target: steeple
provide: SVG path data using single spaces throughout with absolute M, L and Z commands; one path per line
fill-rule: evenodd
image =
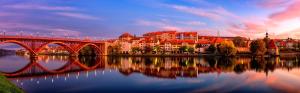
M 269 37 L 268 35 L 269 35 L 267 31 L 266 34 L 266 38 L 270 38 Z

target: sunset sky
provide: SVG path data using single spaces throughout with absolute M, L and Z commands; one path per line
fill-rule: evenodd
M 244 36 L 254 39 L 263 37 L 266 31 L 270 34 L 272 38 L 288 38 L 286 37 L 297 38 L 300 36 L 300 0 L 0 0 L 0 31 L 6 31 L 7 34 L 15 34 L 22 31 L 25 34 L 38 34 L 42 36 L 51 35 L 85 37 L 87 36 L 99 39 L 114 38 L 125 32 L 140 35 L 146 32 L 165 30 L 192 31 L 196 31 L 201 35 L 217 35 L 218 30 L 221 36 Z

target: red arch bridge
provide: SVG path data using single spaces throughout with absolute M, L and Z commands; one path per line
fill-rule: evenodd
M 2 35 L 1 37 L 0 35 L 0 45 L 6 43 L 13 43 L 18 45 L 24 48 L 29 52 L 30 52 L 31 57 L 35 57 L 36 56 L 41 52 L 43 48 L 50 44 L 56 44 L 63 47 L 65 49 L 70 53 L 70 56 L 78 56 L 80 50 L 85 47 L 88 46 L 92 46 L 95 51 L 96 49 L 97 55 L 106 55 L 106 47 L 104 39 L 103 41 L 99 40 L 100 41 L 94 41 L 87 39 L 84 40 L 80 39 L 64 38 L 48 37 L 44 37 L 26 36 L 6 36 Z

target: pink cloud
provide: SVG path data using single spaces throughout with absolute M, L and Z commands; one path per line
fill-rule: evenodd
M 287 37 L 299 39 L 298 37 L 300 37 L 300 26 L 299 28 L 289 31 L 287 31 L 283 33 L 276 35 L 276 38 L 289 38 Z
M 216 21 L 223 21 L 227 19 L 225 18 L 231 18 L 240 19 L 240 17 L 225 9 L 223 7 L 217 6 L 205 9 L 201 8 L 187 6 L 177 5 L 165 5 L 171 8 L 175 9 L 179 11 L 184 12 L 198 16 L 203 17 Z
M 258 7 L 270 9 L 281 7 L 284 7 L 285 6 L 292 1 L 294 0 L 264 0 L 257 3 L 257 5 Z
M 99 20 L 99 18 L 94 16 L 89 15 L 80 13 L 68 12 L 58 12 L 54 14 L 56 14 L 62 16 L 76 18 L 80 19 L 93 20 Z
M 300 4 L 300 1 L 298 0 L 297 0 L 294 2 L 285 9 L 282 11 L 274 13 L 270 15 L 270 19 L 274 20 L 275 21 L 283 21 L 295 18 L 299 18 L 300 14 L 300 6 L 299 8 Z
M 266 28 L 266 24 L 259 23 L 258 20 L 240 20 L 243 22 L 239 23 L 232 23 L 228 22 L 230 23 L 226 23 L 230 25 L 224 30 L 236 36 L 242 36 L 254 38 L 256 37 L 256 35 L 260 34 L 265 33 L 267 29 Z

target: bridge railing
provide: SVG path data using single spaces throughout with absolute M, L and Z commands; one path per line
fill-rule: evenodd
M 96 42 L 105 42 L 108 40 L 94 39 L 94 40 L 90 38 L 80 38 L 64 37 L 54 37 L 40 36 L 24 35 L 0 35 L 0 38 L 5 39 L 5 38 L 8 39 L 8 38 L 11 39 L 33 39 L 48 40 L 57 40 L 72 41 L 81 41 Z

